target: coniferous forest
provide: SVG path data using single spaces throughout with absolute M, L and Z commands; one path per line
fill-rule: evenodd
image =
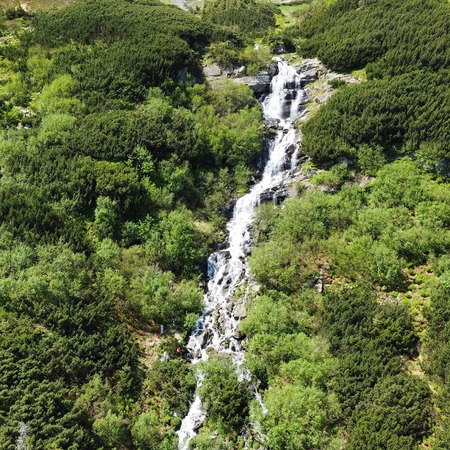
M 450 449 L 450 10 L 449 0 L 302 0 L 287 5 L 258 0 L 214 0 L 193 4 L 189 12 L 155 0 L 87 0 L 30 2 L 31 8 L 6 0 L 0 6 L 0 450 L 177 450 L 177 431 L 192 402 L 196 385 L 196 369 L 190 363 L 187 341 L 203 309 L 208 255 L 227 237 L 225 227 L 234 200 L 244 194 L 260 174 L 271 136 L 257 97 L 249 87 L 224 76 L 210 81 L 202 70 L 207 63 L 251 76 L 267 68 L 281 46 L 292 63 L 316 57 L 330 70 L 358 78 L 359 83 L 333 82 L 333 96 L 321 105 L 311 101 L 309 119 L 298 124 L 307 161 L 300 166 L 301 175 L 283 204 L 264 203 L 257 209 L 249 264 L 252 284 L 240 330 L 246 351 L 245 364 L 264 401 L 262 408 L 228 358 L 213 354 L 201 365 L 204 378 L 200 391 L 207 418 L 190 442 L 189 449 L 372 450 Z

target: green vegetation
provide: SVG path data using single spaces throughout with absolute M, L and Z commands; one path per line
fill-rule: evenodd
M 280 44 L 305 56 L 317 56 L 333 69 L 368 74 L 362 85 L 332 84 L 338 91 L 302 129 L 304 150 L 317 163 L 335 159 L 335 164 L 310 176 L 309 189 L 299 185 L 299 195 L 281 207 L 262 205 L 255 223 L 256 245 L 249 263 L 261 290 L 254 292 L 239 330 L 247 336 L 247 364 L 269 410 L 264 414 L 228 358 L 212 355 L 202 367 L 204 377 L 201 393 L 209 417 L 190 447 L 197 449 L 236 449 L 263 444 L 275 450 L 320 449 L 412 450 L 423 444 L 435 450 L 448 449 L 450 423 L 449 346 L 450 198 L 447 179 L 449 168 L 449 43 L 450 4 L 445 0 L 316 0 L 281 6 L 250 0 L 211 0 L 197 16 L 153 0 L 75 0 L 61 9 L 52 9 L 55 0 L 30 1 L 31 13 L 4 2 L 0 23 L 0 449 L 16 450 L 21 435 L 29 449 L 176 450 L 178 428 L 197 384 L 183 345 L 202 308 L 201 280 L 205 258 L 215 242 L 223 238 L 221 207 L 246 189 L 265 138 L 261 112 L 250 88 L 224 79 L 208 85 L 200 72 L 205 57 L 228 69 L 246 65 L 246 74 L 254 74 L 269 64 L 272 50 Z M 248 422 L 259 424 L 249 433 Z M 280 13 L 290 16 L 281 24 Z
M 0 160 L 2 175 L 0 182 L 0 327 L 2 331 L 0 367 L 0 432 L 2 449 L 16 449 L 21 422 L 27 426 L 27 446 L 34 449 L 152 448 L 176 449 L 176 430 L 192 396 L 196 383 L 181 340 L 172 337 L 175 331 L 184 337 L 190 332 L 202 307 L 203 292 L 198 288 L 203 262 L 224 225 L 218 209 L 246 183 L 265 139 L 260 110 L 249 88 L 226 81 L 213 87 L 202 84 L 200 57 L 212 37 L 213 26 L 176 8 L 151 1 L 86 1 L 36 15 L 9 10 L 1 17 Z M 160 341 L 155 337 L 162 324 L 166 330 Z M 158 361 L 164 351 L 171 360 Z
M 449 55 L 450 41 L 446 31 L 450 18 L 450 6 L 446 0 L 426 0 L 397 1 L 375 0 L 365 1 L 363 8 L 360 1 L 346 1 L 340 0 L 327 5 L 326 1 L 317 1 L 288 32 L 297 39 L 299 51 L 304 55 L 314 55 L 336 70 L 349 71 L 366 67 L 368 82 L 355 86 L 350 86 L 340 90 L 303 129 L 305 151 L 319 162 L 343 156 L 359 159 L 361 148 L 368 145 L 374 148 L 381 147 L 388 158 L 394 153 L 407 154 L 417 159 L 426 170 L 442 174 L 448 173 L 449 157 L 449 88 Z
M 419 337 L 424 325 L 418 311 L 411 309 L 399 300 L 409 292 L 411 272 L 419 283 L 419 266 L 431 265 L 448 269 L 450 198 L 448 186 L 430 179 L 407 158 L 385 166 L 376 173 L 376 181 L 364 189 L 341 178 L 331 194 L 318 190 L 303 190 L 299 197 L 287 201 L 282 209 L 268 205 L 261 208 L 256 222 L 258 229 L 258 244 L 251 258 L 251 267 L 263 290 L 252 302 L 240 329 L 248 335 L 248 365 L 254 376 L 262 382 L 268 413 L 259 418 L 272 448 L 340 448 L 345 433 L 348 449 L 371 448 L 414 449 L 423 437 L 430 433 L 431 393 L 426 381 L 408 374 L 406 361 L 417 356 Z M 430 336 L 430 345 L 438 345 L 434 351 L 435 371 L 445 371 L 446 347 L 442 326 L 448 313 L 437 294 L 431 327 L 439 338 Z M 325 286 L 322 295 L 311 288 L 319 281 Z M 343 169 L 323 173 L 334 177 Z M 328 181 L 315 175 L 317 185 Z
M 254 34 L 260 34 L 275 25 L 275 14 L 277 10 L 276 6 L 268 2 L 258 2 L 254 0 L 212 0 L 207 2 L 202 12 L 202 17 L 206 20 L 212 23 L 232 28 L 235 32 L 245 34 L 249 33 Z
M 363 70 L 368 79 L 360 85 L 337 86 L 339 91 L 302 127 L 304 151 L 317 163 L 345 157 L 346 161 L 311 177 L 311 183 L 323 192 L 302 190 L 301 197 L 288 203 L 282 212 L 261 211 L 258 249 L 254 252 L 252 265 L 259 280 L 266 288 L 281 291 L 293 298 L 320 279 L 325 285 L 322 297 L 312 310 L 313 338 L 325 338 L 338 367 L 327 372 L 328 388 L 337 396 L 341 413 L 334 423 L 346 437 L 348 449 L 373 448 L 412 449 L 429 434 L 427 445 L 434 449 L 448 448 L 449 392 L 445 362 L 448 358 L 446 324 L 448 307 L 449 199 L 447 178 L 449 171 L 449 45 L 447 29 L 450 18 L 450 4 L 443 0 L 394 1 L 376 0 L 339 0 L 332 2 L 318 0 L 300 14 L 298 22 L 284 30 L 283 35 L 294 42 L 302 56 L 316 56 L 333 69 L 341 71 Z M 352 170 L 377 178 L 362 190 L 354 182 L 362 178 Z M 301 305 L 299 311 L 310 312 L 311 305 Z M 309 434 L 315 435 L 317 428 L 305 426 Z M 278 407 L 268 414 L 281 414 Z M 432 428 L 430 414 L 434 403 Z
M 204 406 L 208 412 L 210 424 L 217 429 L 223 434 L 232 436 L 242 430 L 248 419 L 248 404 L 250 397 L 250 392 L 246 383 L 238 381 L 234 366 L 230 360 L 222 357 L 218 357 L 210 360 L 203 366 L 205 378 L 201 387 L 200 392 Z

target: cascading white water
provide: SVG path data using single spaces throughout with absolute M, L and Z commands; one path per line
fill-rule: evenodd
M 300 105 L 305 104 L 306 94 L 301 88 L 301 80 L 295 69 L 282 59 L 278 59 L 278 73 L 271 81 L 271 92 L 262 103 L 265 119 L 278 121 L 278 129 L 270 147 L 269 158 L 260 181 L 252 187 L 249 193 L 239 199 L 234 207 L 233 216 L 227 226 L 228 234 L 228 247 L 211 255 L 208 260 L 208 291 L 204 298 L 206 306 L 194 332 L 190 337 L 188 344 L 193 364 L 208 359 L 207 349 L 230 355 L 235 363 L 241 380 L 245 379 L 250 381 L 250 374 L 243 367 L 245 354 L 237 331 L 241 314 L 236 311 L 236 303 L 233 295 L 237 287 L 246 280 L 248 273 L 247 257 L 250 250 L 250 234 L 256 206 L 260 203 L 261 195 L 265 192 L 282 186 L 290 177 L 289 167 L 295 168 L 299 144 L 299 139 L 293 123 L 299 115 Z M 179 437 L 179 450 L 187 450 L 191 438 L 195 436 L 197 429 L 206 418 L 198 392 L 187 415 L 183 420 L 180 429 L 177 433 Z M 197 374 L 197 393 L 203 379 L 203 374 Z

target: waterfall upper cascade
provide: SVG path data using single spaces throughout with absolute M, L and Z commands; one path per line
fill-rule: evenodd
M 227 225 L 228 237 L 228 245 L 226 249 L 211 254 L 208 260 L 208 291 L 205 296 L 206 306 L 188 343 L 193 363 L 208 359 L 207 349 L 212 349 L 216 353 L 225 353 L 230 355 L 236 365 L 240 378 L 250 380 L 250 375 L 243 366 L 245 354 L 237 331 L 240 315 L 236 310 L 233 295 L 239 285 L 245 282 L 248 274 L 247 258 L 250 250 L 250 236 L 255 210 L 263 193 L 288 181 L 296 167 L 299 147 L 299 137 L 293 122 L 299 117 L 301 105 L 305 105 L 307 96 L 301 88 L 301 78 L 293 67 L 279 57 L 277 61 L 278 73 L 272 80 L 270 93 L 262 103 L 265 119 L 278 120 L 278 128 L 270 147 L 269 156 L 261 180 L 251 188 L 250 192 L 238 200 L 235 205 L 232 218 Z M 206 417 L 198 392 L 187 415 L 183 420 L 180 429 L 177 433 L 179 437 L 179 450 L 187 450 L 190 439 L 196 435 L 196 431 Z M 197 380 L 197 391 L 203 379 L 200 373 Z

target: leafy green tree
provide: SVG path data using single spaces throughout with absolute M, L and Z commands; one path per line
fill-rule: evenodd
M 94 432 L 98 435 L 103 442 L 109 446 L 116 446 L 120 444 L 124 440 L 125 436 L 125 425 L 123 417 L 110 411 L 103 417 L 96 419 L 93 424 L 93 428 Z
M 208 361 L 203 368 L 205 375 L 200 391 L 204 405 L 208 413 L 209 421 L 222 433 L 226 435 L 234 435 L 239 434 L 246 423 L 248 419 L 249 409 L 250 392 L 245 382 L 239 382 L 233 365 L 229 359 L 224 357 L 217 357 Z
M 159 419 L 157 413 L 154 411 L 151 411 L 140 414 L 131 429 L 132 439 L 137 448 L 141 450 L 155 450 L 160 448 L 161 442 L 161 437 L 159 427 Z

